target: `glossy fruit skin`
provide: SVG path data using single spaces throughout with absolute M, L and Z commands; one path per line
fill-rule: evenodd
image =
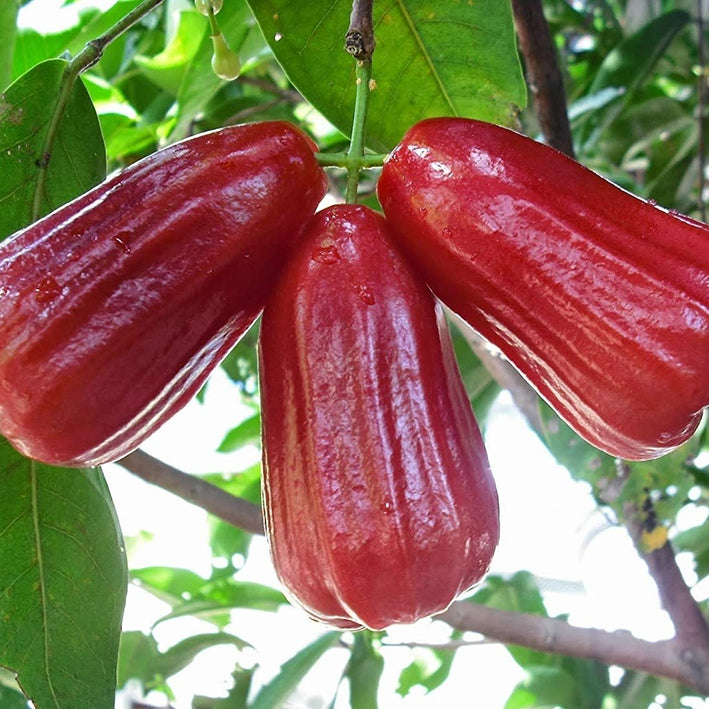
M 583 437 L 600 449 L 620 458 L 640 460 L 658 457 L 687 440 L 697 426 L 709 395 L 709 227 L 638 199 L 551 148 L 512 131 L 487 123 L 462 119 L 430 119 L 413 127 L 388 159 L 378 185 L 378 194 L 397 241 L 441 300 L 502 351 L 557 412 Z
M 189 400 L 259 314 L 289 250 L 326 191 L 326 179 L 314 156 L 315 146 L 295 126 L 274 122 L 225 128 L 181 141 L 144 159 L 0 244 L 0 431 L 25 455 L 54 465 L 89 466 L 115 460 L 131 451 Z
M 497 494 L 481 437 L 460 378 L 442 311 L 392 243 L 382 216 L 361 205 L 337 205 L 316 214 L 264 310 L 260 335 L 260 363 L 264 464 L 263 493 L 267 533 L 276 570 L 289 593 L 315 619 L 336 627 L 381 629 L 395 623 L 407 623 L 445 609 L 456 596 L 480 580 L 488 568 L 500 534 Z

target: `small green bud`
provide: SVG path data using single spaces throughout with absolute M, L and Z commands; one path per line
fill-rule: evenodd
M 214 52 L 211 63 L 214 73 L 220 78 L 227 80 L 232 80 L 238 77 L 241 69 L 240 60 L 236 53 L 230 49 L 222 33 L 220 32 L 212 37 L 214 48 Z

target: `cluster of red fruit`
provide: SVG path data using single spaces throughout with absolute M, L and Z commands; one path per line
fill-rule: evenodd
M 432 119 L 416 125 L 388 158 L 377 188 L 386 218 L 361 205 L 339 205 L 314 213 L 328 186 L 312 143 L 291 124 L 265 123 L 228 128 L 188 139 L 153 155 L 5 241 L 0 248 L 0 430 L 23 454 L 50 464 L 84 466 L 115 460 L 129 452 L 191 398 L 214 368 L 263 311 L 259 350 L 263 430 L 265 519 L 275 565 L 286 587 L 313 617 L 342 628 L 380 628 L 439 612 L 486 573 L 499 536 L 498 501 L 483 443 L 458 372 L 439 299 L 499 348 L 574 429 L 597 447 L 625 459 L 655 458 L 684 442 L 696 428 L 709 395 L 709 227 L 638 200 L 552 149 L 501 127 L 464 119 Z

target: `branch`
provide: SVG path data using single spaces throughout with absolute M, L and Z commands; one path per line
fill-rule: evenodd
M 567 114 L 563 79 L 558 63 L 555 46 L 544 14 L 541 0 L 512 0 L 515 21 L 520 49 L 524 59 L 529 88 L 535 99 L 535 109 L 546 143 L 574 158 L 573 142 Z
M 162 488 L 201 508 L 228 523 L 254 534 L 264 534 L 264 529 L 260 506 L 254 504 L 246 500 L 229 494 L 218 487 L 199 478 L 188 474 L 161 461 L 141 450 L 137 450 L 117 461 L 117 464 L 144 480 Z
M 548 653 L 556 653 L 598 661 L 673 679 L 704 693 L 709 693 L 709 667 L 698 668 L 688 661 L 675 640 L 656 642 L 639 640 L 626 631 L 609 632 L 591 628 L 578 628 L 562 620 L 516 612 L 504 611 L 464 601 L 454 602 L 445 612 L 435 617 L 459 630 L 476 632 L 503 643 L 517 645 Z
M 373 0 L 353 0 L 353 4 L 349 27 L 345 37 L 345 50 L 359 61 L 370 61 L 375 48 L 375 42 L 372 17 L 373 7 Z

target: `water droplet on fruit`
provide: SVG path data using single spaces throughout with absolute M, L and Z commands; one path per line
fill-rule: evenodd
M 442 230 L 442 235 L 447 238 L 450 238 L 452 235 L 452 230 L 448 227 L 444 227 Z
M 427 208 L 422 206 L 423 207 L 419 207 L 418 211 L 422 217 L 425 217 L 427 213 Z
M 391 500 L 387 498 L 384 501 L 381 505 L 381 509 L 384 514 L 391 514 L 393 511 L 393 504 Z
M 370 287 L 364 284 L 358 284 L 354 286 L 357 294 L 361 300 L 365 303 L 369 305 L 375 304 L 376 300 L 372 291 Z
M 35 289 L 35 299 L 40 303 L 49 303 L 62 293 L 61 288 L 54 278 L 50 277 L 47 277 L 40 281 Z
M 114 236 L 113 239 L 114 243 L 126 254 L 130 254 L 132 250 L 130 246 L 122 239 L 118 236 Z

